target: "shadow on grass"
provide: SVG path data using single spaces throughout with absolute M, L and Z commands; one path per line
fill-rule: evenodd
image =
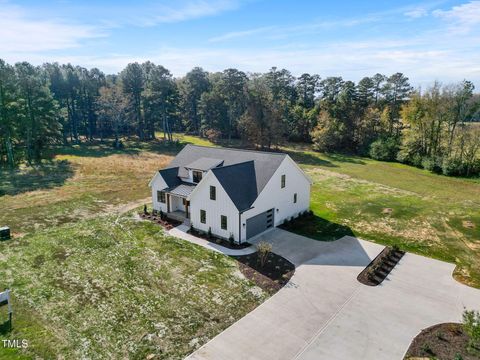
M 0 335 L 5 335 L 11 332 L 12 327 L 11 320 L 8 320 L 0 324 Z
M 52 161 L 24 169 L 10 170 L 0 170 L 0 197 L 4 195 L 13 195 L 36 190 L 49 189 L 63 185 L 67 179 L 73 176 L 74 171 L 70 163 L 66 160 L 59 161 Z
M 339 153 L 326 153 L 325 156 L 330 159 L 334 161 L 344 163 L 348 163 L 362 165 L 366 165 L 366 163 L 360 158 L 354 155 L 345 154 Z
M 301 164 L 307 165 L 311 165 L 329 167 L 338 167 L 337 165 L 328 160 L 324 159 L 321 158 L 317 156 L 306 152 L 296 151 L 286 151 L 287 154 L 295 161 Z
M 122 148 L 115 148 L 113 145 L 113 139 L 107 139 L 103 141 L 97 140 L 89 141 L 76 144 L 58 147 L 53 150 L 53 155 L 66 155 L 82 157 L 105 157 L 118 154 L 137 155 L 143 151 L 158 152 L 165 154 L 175 154 L 183 148 L 186 143 L 177 141 L 169 142 L 162 139 L 157 139 L 146 141 L 140 141 L 136 139 L 124 139 L 122 141 Z
M 333 241 L 341 238 L 344 236 L 356 236 L 350 227 L 332 222 L 329 221 L 316 215 L 310 216 L 300 217 L 280 226 L 281 228 L 294 233 L 320 241 Z

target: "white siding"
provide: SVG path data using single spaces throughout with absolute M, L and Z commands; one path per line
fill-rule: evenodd
M 183 204 L 183 198 L 176 196 L 172 196 L 174 195 L 170 196 L 170 210 L 171 212 L 176 211 L 185 211 L 185 207 Z
M 246 224 L 246 220 L 271 208 L 275 208 L 274 215 L 275 226 L 282 224 L 285 219 L 297 215 L 301 212 L 309 209 L 310 201 L 310 189 L 311 185 L 305 174 L 300 170 L 291 158 L 287 156 L 276 171 L 254 203 L 252 208 L 241 215 L 242 228 L 241 230 L 243 242 L 246 238 L 246 227 L 242 224 Z M 286 183 L 284 188 L 281 188 L 281 176 L 286 174 Z M 294 194 L 297 193 L 297 202 L 294 204 Z
M 210 226 L 213 234 L 228 239 L 232 233 L 236 242 L 238 239 L 238 211 L 228 195 L 223 188 L 213 173 L 210 170 L 195 189 L 190 196 L 191 222 L 194 227 L 202 231 L 207 232 Z M 210 186 L 216 186 L 216 200 L 210 200 Z M 206 224 L 200 223 L 200 209 L 206 210 Z M 221 229 L 221 215 L 227 216 L 227 230 Z
M 162 176 L 158 173 L 157 173 L 151 182 L 152 200 L 153 209 L 157 210 L 158 211 L 162 210 L 163 212 L 167 212 L 167 203 L 161 203 L 157 201 L 157 191 L 159 191 L 167 188 L 167 185 L 164 180 Z

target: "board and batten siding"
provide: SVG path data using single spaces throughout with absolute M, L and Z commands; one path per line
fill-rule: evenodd
M 167 203 L 162 203 L 158 202 L 157 197 L 157 191 L 160 191 L 165 189 L 168 187 L 162 176 L 157 172 L 157 173 L 151 181 L 150 183 L 152 194 L 152 205 L 154 210 L 160 211 L 160 210 L 165 213 L 167 212 Z
M 210 171 L 205 174 L 202 180 L 189 197 L 190 201 L 191 224 L 197 229 L 206 232 L 211 228 L 212 234 L 228 239 L 232 233 L 235 241 L 238 241 L 238 235 L 239 219 L 238 210 L 213 173 Z M 216 200 L 210 200 L 210 186 L 216 186 Z M 227 216 L 227 230 L 221 229 L 221 215 Z M 200 222 L 200 210 L 206 210 L 206 224 Z
M 241 241 L 246 241 L 246 223 L 247 219 L 273 208 L 274 208 L 274 226 L 281 225 L 285 219 L 297 215 L 301 212 L 308 210 L 310 205 L 310 199 L 311 181 L 288 155 L 282 162 L 260 194 L 252 206 L 253 208 L 245 212 L 241 216 L 241 221 L 242 225 L 241 232 Z M 286 183 L 284 188 L 281 188 L 281 176 L 286 174 Z M 294 194 L 297 193 L 297 202 L 294 204 Z

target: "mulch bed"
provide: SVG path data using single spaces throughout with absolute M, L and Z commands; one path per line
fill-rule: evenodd
M 208 238 L 208 234 L 201 231 L 193 230 L 189 230 L 188 233 L 208 241 L 222 246 L 231 249 L 243 249 L 251 246 L 251 244 L 246 242 L 241 244 L 233 243 L 225 239 L 216 237 L 215 236 L 209 237 Z
M 476 360 L 480 359 L 480 349 L 477 351 L 467 349 L 468 345 L 468 335 L 464 332 L 461 324 L 455 323 L 441 323 L 423 330 L 420 334 L 415 337 L 408 350 L 404 359 L 421 358 L 434 358 L 440 360 Z
M 142 219 L 149 220 L 156 223 L 162 225 L 166 230 L 170 230 L 175 227 L 181 224 L 182 224 L 182 222 L 175 220 L 166 218 L 162 219 L 159 215 L 156 215 L 148 213 L 147 214 L 143 213 L 139 213 L 139 215 Z
M 239 256 L 231 256 L 239 262 L 241 272 L 250 280 L 269 294 L 274 294 L 284 286 L 292 277 L 295 271 L 295 266 L 286 259 L 281 256 L 274 253 L 269 253 L 265 264 L 262 268 L 257 253 Z
M 403 256 L 406 253 L 400 250 L 396 250 L 390 247 L 385 247 L 385 249 L 358 275 L 357 280 L 363 284 L 371 286 L 376 286 L 383 282 L 383 281 L 393 269 Z

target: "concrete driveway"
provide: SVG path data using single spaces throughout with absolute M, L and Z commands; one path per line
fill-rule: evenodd
M 292 261 L 297 267 L 296 272 L 289 283 L 275 295 L 192 354 L 187 359 L 231 360 L 240 359 L 311 359 L 319 360 L 402 359 L 411 341 L 422 329 L 437 323 L 460 321 L 463 308 L 480 309 L 480 291 L 460 284 L 451 277 L 454 265 L 407 253 L 381 286 L 371 287 L 360 284 L 356 279 L 360 271 L 382 250 L 383 246 L 351 237 L 346 237 L 333 242 L 320 242 L 290 233 L 280 229 L 276 229 L 256 241 L 266 240 L 273 245 L 273 251 Z

